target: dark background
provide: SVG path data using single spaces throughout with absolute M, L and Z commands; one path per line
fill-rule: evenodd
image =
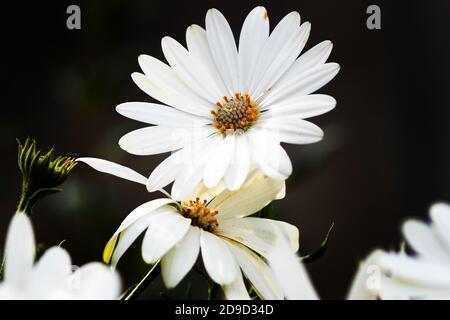
M 287 147 L 294 164 L 294 173 L 288 182 L 286 199 L 276 202 L 276 212 L 279 218 L 297 225 L 301 233 L 301 254 L 307 254 L 317 249 L 331 222 L 335 221 L 335 229 L 326 255 L 307 267 L 322 298 L 344 298 L 358 261 L 374 248 L 396 249 L 401 241 L 400 224 L 408 215 L 427 219 L 427 207 L 436 200 L 450 200 L 449 107 L 450 64 L 449 53 L 450 2 L 446 1 L 265 1 L 154 1 L 86 1 L 82 2 L 42 1 L 23 4 L 2 4 L 1 37 L 2 114 L 0 121 L 1 160 L 0 199 L 0 243 L 2 248 L 8 222 L 14 211 L 20 188 L 20 179 L 16 164 L 16 138 L 35 137 L 45 149 L 55 145 L 61 154 L 106 158 L 129 166 L 146 175 L 167 155 L 140 157 L 127 154 L 117 146 L 118 139 L 132 129 L 140 127 L 139 123 L 122 117 L 115 112 L 115 106 L 125 101 L 151 101 L 132 81 L 129 74 L 139 70 L 137 55 L 144 53 L 163 59 L 159 39 L 168 34 L 184 44 L 185 28 L 193 23 L 203 25 L 207 8 L 216 7 L 226 16 L 237 36 L 245 16 L 255 5 L 264 5 L 268 10 L 272 28 L 284 15 L 294 10 L 299 11 L 303 20 L 312 22 L 312 31 L 306 49 L 325 39 L 333 40 L 334 48 L 329 60 L 340 63 L 341 70 L 337 77 L 320 91 L 335 97 L 338 102 L 336 110 L 312 120 L 325 130 L 325 139 L 313 145 Z M 80 163 L 64 185 L 64 192 L 48 198 L 40 203 L 32 216 L 38 240 L 49 246 L 59 244 L 63 239 L 76 265 L 100 259 L 103 246 L 125 216 L 140 203 L 161 195 L 148 193 L 138 185 L 95 172 Z M 118 265 L 126 285 L 138 280 L 148 268 L 140 259 L 140 240 Z M 194 297 L 204 298 L 205 283 L 195 273 L 176 290 L 165 293 L 172 298 L 181 297 L 189 282 L 195 283 Z M 71 4 L 81 5 L 82 30 L 66 29 L 66 7 Z M 366 29 L 366 7 L 374 3 L 381 7 L 382 30 Z M 147 297 L 159 297 L 159 288 L 147 291 Z

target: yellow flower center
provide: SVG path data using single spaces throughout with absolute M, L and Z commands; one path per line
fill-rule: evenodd
M 202 203 L 198 197 L 195 201 L 191 200 L 181 203 L 181 214 L 185 217 L 191 219 L 191 225 L 199 227 L 209 232 L 213 232 L 218 226 L 216 215 L 218 214 L 218 211 L 212 211 L 206 207 L 207 200 L 203 200 Z
M 225 136 L 228 129 L 233 131 L 240 130 L 246 131 L 255 123 L 258 118 L 260 111 L 258 104 L 247 94 L 243 96 L 236 92 L 235 97 L 231 98 L 224 96 L 222 102 L 217 102 L 216 105 L 218 107 L 210 111 L 214 118 L 214 127 L 220 131 Z

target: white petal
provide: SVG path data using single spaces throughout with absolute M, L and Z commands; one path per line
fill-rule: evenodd
M 131 119 L 151 124 L 175 128 L 180 127 L 198 127 L 211 122 L 210 120 L 203 117 L 196 116 L 179 110 L 174 108 L 159 104 L 154 103 L 136 102 L 129 102 L 120 104 L 116 107 L 116 111 L 120 114 Z
M 258 97 L 262 94 L 272 89 L 274 85 L 293 63 L 304 47 L 309 36 L 311 26 L 309 22 L 306 22 L 299 27 L 301 28 L 295 27 L 291 30 L 285 30 L 285 34 L 279 34 L 275 35 L 275 30 L 267 42 L 265 47 L 263 49 L 263 53 L 260 59 L 271 59 L 264 62 L 268 67 L 264 74 L 263 74 L 256 87 L 252 87 L 251 91 L 254 97 Z M 274 50 L 271 48 L 277 48 L 278 50 L 276 56 L 272 57 L 267 56 L 263 58 L 264 52 Z M 277 44 L 271 44 L 272 36 L 275 43 Z M 277 45 L 280 47 L 273 47 Z
M 234 150 L 235 146 L 235 135 L 229 134 L 223 139 L 219 137 L 216 142 L 218 142 L 213 151 L 206 165 L 204 173 L 204 184 L 208 187 L 213 187 L 219 183 L 219 182 L 225 174 L 233 155 Z
M 183 217 L 173 208 L 172 211 L 164 212 L 153 216 L 149 223 L 149 226 L 145 234 L 142 245 L 142 256 L 145 262 L 149 264 L 154 263 L 164 256 L 172 247 L 184 237 L 190 227 L 191 220 Z
M 375 250 L 362 262 L 361 262 L 353 279 L 349 292 L 347 296 L 347 300 L 373 300 L 377 299 L 379 292 L 379 281 L 382 274 L 381 268 L 378 264 L 378 260 L 387 253 L 380 250 Z
M 264 176 L 260 176 L 259 178 L 254 180 L 250 185 L 244 185 L 242 188 L 235 192 L 223 193 L 214 198 L 208 206 L 212 211 L 219 210 L 219 215 L 217 216 L 221 219 L 236 217 L 242 217 L 250 215 L 257 212 L 263 208 L 273 200 L 276 199 L 281 190 L 284 188 L 284 180 L 274 180 Z
M 268 257 L 269 252 L 273 249 L 276 244 L 276 238 L 278 235 L 275 228 L 281 228 L 285 236 L 289 239 L 292 251 L 297 252 L 299 245 L 299 230 L 294 226 L 285 222 L 267 219 L 251 217 L 246 218 L 230 219 L 221 219 L 216 233 L 245 245 L 264 257 Z
M 408 220 L 403 224 L 402 228 L 403 234 L 408 243 L 417 253 L 426 258 L 432 259 L 432 260 L 450 264 L 450 251 L 447 251 L 445 247 L 439 241 L 439 240 L 429 226 L 422 222 L 414 220 Z
M 164 160 L 153 170 L 148 179 L 147 184 L 147 191 L 152 192 L 161 189 L 171 183 L 180 173 L 180 172 L 184 167 L 185 148 L 175 152 L 168 157 Z
M 125 135 L 119 140 L 119 144 L 122 149 L 132 154 L 139 155 L 149 155 L 163 153 L 176 150 L 182 148 L 188 141 L 191 131 L 189 128 L 180 128 L 176 129 L 167 127 L 157 126 L 152 126 L 139 129 L 130 132 Z
M 201 27 L 197 25 L 192 25 L 187 28 L 186 37 L 187 47 L 193 58 L 204 65 L 208 72 L 210 76 L 215 82 L 221 93 L 225 95 L 228 91 L 212 57 L 207 38 L 206 31 Z
M 233 242 L 228 242 L 230 250 L 232 251 L 241 268 L 245 275 L 250 281 L 260 297 L 269 300 L 280 300 L 284 298 L 283 292 L 277 282 L 274 274 L 265 262 L 256 254 L 239 243 Z
M 227 170 L 225 174 L 224 179 L 226 185 L 228 189 L 233 191 L 239 189 L 245 181 L 248 174 L 250 162 L 250 157 L 248 141 L 247 137 L 244 133 L 243 135 L 236 136 L 235 149 L 233 153 L 233 157 Z
M 300 56 L 294 63 L 291 67 L 282 77 L 276 85 L 282 85 L 284 81 L 288 81 L 293 77 L 302 73 L 309 69 L 325 63 L 329 56 L 332 50 L 332 45 L 331 41 L 327 40 L 318 44 Z
M 274 179 L 281 180 L 287 179 L 292 172 L 292 164 L 286 152 L 280 145 L 280 134 L 277 130 L 255 129 L 249 134 L 250 149 L 251 151 L 251 159 L 260 170 L 266 175 Z
M 234 281 L 230 284 L 222 286 L 222 288 L 224 292 L 225 298 L 228 300 L 249 300 L 251 299 L 246 288 L 243 279 L 242 275 L 239 271 L 239 273 L 235 281 Z
M 105 247 L 103 255 L 103 259 L 105 263 L 109 263 L 110 260 L 117 242 L 119 233 L 130 227 L 130 226 L 143 217 L 151 213 L 157 212 L 158 209 L 170 203 L 174 203 L 173 199 L 164 198 L 158 199 L 147 202 L 139 206 L 130 213 L 124 220 L 108 242 Z M 131 241 L 130 246 L 132 242 L 132 234 L 136 233 L 130 230 L 130 234 L 126 237 Z M 117 262 L 121 255 L 118 253 L 116 258 Z M 137 233 L 138 228 L 135 230 Z M 167 208 L 170 209 L 170 207 Z
M 287 143 L 298 144 L 307 144 L 314 143 L 320 141 L 323 137 L 323 132 L 321 128 L 314 124 L 308 121 L 304 120 L 288 118 L 270 118 L 272 119 L 262 120 L 257 124 L 258 128 L 262 128 L 266 130 L 271 131 L 271 134 L 275 136 L 277 140 Z
M 281 100 L 277 103 L 266 106 L 267 110 L 262 113 L 260 120 L 263 120 L 271 118 L 282 118 L 287 117 L 298 120 L 316 116 L 323 114 L 333 109 L 336 105 L 336 100 L 331 96 L 319 94 L 306 95 L 298 95 L 294 94 Z
M 209 71 L 196 59 L 193 59 L 189 52 L 180 44 L 175 40 L 169 37 L 164 37 L 162 40 L 162 48 L 165 56 L 171 66 L 182 80 L 187 84 L 199 95 L 203 97 L 213 104 L 221 99 L 223 94 L 217 86 L 215 81 L 210 75 Z
M 132 76 L 133 81 L 145 92 L 154 98 L 166 104 L 186 112 L 201 116 L 209 116 L 210 102 L 197 94 L 177 76 L 174 70 L 164 63 L 153 57 L 145 55 L 141 55 L 138 60 L 141 67 L 145 74 L 133 73 Z
M 292 251 L 290 244 L 284 237 L 280 231 L 276 241 L 276 244 L 269 253 L 268 260 L 269 264 L 273 270 L 275 276 L 283 290 L 287 298 L 293 300 L 317 300 L 318 296 L 314 288 L 303 264 L 299 260 L 298 256 L 294 253 Z
M 71 266 L 72 266 L 70 257 L 64 249 L 55 246 L 47 250 L 33 269 L 32 285 L 32 291 L 37 298 L 42 298 L 53 291 L 67 289 L 67 280 L 72 271 Z
M 198 96 L 189 96 L 189 94 L 194 95 L 196 94 L 191 91 L 183 92 L 183 89 L 178 86 L 169 87 L 169 85 L 163 82 L 158 82 L 158 80 L 154 80 L 152 76 L 148 76 L 134 71 L 131 76 L 137 86 L 148 95 L 161 102 L 184 112 L 203 117 L 208 117 L 210 114 L 210 102 Z M 181 81 L 178 78 L 177 81 Z M 170 69 L 167 65 L 166 67 Z
M 153 211 L 145 216 L 140 218 L 127 228 L 120 232 L 120 234 L 112 238 L 105 249 L 104 254 L 104 262 L 108 263 L 110 262 L 113 267 L 116 267 L 120 259 L 126 251 L 143 232 L 148 226 L 152 218 L 152 216 L 161 212 L 166 208 L 160 208 Z M 113 251 L 112 256 L 107 251 L 111 247 Z
M 192 199 L 193 194 L 193 192 L 197 190 L 200 182 L 203 178 L 203 174 L 205 165 L 205 161 L 207 160 L 211 153 L 211 144 L 208 140 L 201 148 L 196 150 L 191 150 L 191 157 L 187 157 L 187 160 L 184 161 L 184 165 L 183 167 L 177 176 L 172 187 L 171 194 L 174 199 L 181 201 Z
M 7 232 L 5 251 L 4 279 L 10 284 L 16 287 L 22 288 L 26 283 L 32 268 L 35 252 L 35 244 L 34 235 L 31 223 L 29 219 L 25 213 L 16 213 L 13 217 Z
M 253 9 L 246 18 L 242 27 L 239 40 L 239 53 L 238 57 L 239 67 L 240 92 L 244 94 L 249 92 L 251 84 L 252 76 L 254 72 L 258 58 L 263 51 L 263 47 L 269 36 L 269 21 L 266 9 L 260 6 Z
M 162 258 L 161 265 L 161 270 L 163 281 L 167 288 L 175 288 L 179 283 L 193 267 L 197 259 L 200 248 L 200 229 L 197 227 L 191 227 L 184 237 Z
M 385 300 L 449 300 L 449 294 L 448 289 L 430 287 L 408 283 L 391 279 L 383 275 L 380 279 L 380 284 L 379 295 L 380 299 Z
M 211 233 L 201 230 L 200 241 L 203 262 L 207 272 L 213 281 L 221 285 L 231 284 L 237 277 L 239 272 L 238 266 L 232 254 L 224 241 Z
M 119 276 L 114 271 L 102 264 L 97 262 L 92 262 L 83 266 L 75 272 L 72 277 L 73 290 L 75 299 L 90 300 L 111 300 L 118 299 L 120 293 L 121 285 Z
M 430 215 L 435 227 L 436 231 L 439 235 L 445 242 L 448 250 L 450 250 L 450 205 L 443 203 L 435 203 L 430 209 Z
M 286 80 L 281 83 L 268 92 L 260 103 L 263 104 L 273 104 L 280 101 L 282 99 L 291 95 L 301 95 L 299 94 L 307 95 L 321 88 L 335 77 L 339 71 L 340 67 L 337 63 L 327 63 L 309 69 Z
M 402 255 L 392 254 L 386 254 L 380 258 L 378 262 L 381 268 L 394 279 L 396 279 L 419 285 L 423 285 L 432 286 L 438 288 L 450 288 L 450 275 L 448 272 L 448 266 L 443 264 L 438 264 L 432 261 L 426 260 L 420 260 Z
M 239 86 L 238 79 L 239 75 L 238 66 L 238 54 L 234 37 L 231 28 L 223 15 L 216 9 L 211 9 L 207 11 L 206 20 L 206 32 L 208 41 L 212 56 L 224 82 L 228 88 L 230 96 L 234 96 L 234 93 L 239 92 Z
M 147 182 L 147 178 L 133 170 L 127 167 L 117 164 L 113 162 L 101 159 L 95 158 L 84 157 L 76 159 L 77 162 L 81 162 L 85 163 L 94 169 L 98 171 L 116 176 L 120 178 L 124 179 L 145 185 Z

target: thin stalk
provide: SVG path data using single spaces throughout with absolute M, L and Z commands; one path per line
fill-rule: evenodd
M 122 300 L 134 300 L 138 298 L 153 281 L 159 274 L 161 269 L 160 270 L 159 259 L 152 267 L 148 272 L 136 286 L 128 293 L 123 297 L 122 296 Z

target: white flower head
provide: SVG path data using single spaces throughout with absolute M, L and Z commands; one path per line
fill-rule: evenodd
M 120 292 L 120 280 L 117 274 L 101 263 L 95 262 L 89 263 L 79 268 L 73 268 L 70 257 L 64 249 L 55 246 L 47 250 L 38 262 L 34 263 L 35 253 L 35 244 L 34 235 L 31 223 L 27 215 L 22 213 L 16 213 L 12 219 L 7 236 L 5 252 L 6 256 L 3 282 L 0 283 L 0 299 L 18 299 L 22 300 L 35 299 L 41 300 L 48 299 L 56 300 L 69 299 L 118 299 Z
M 395 253 L 378 250 L 374 251 L 362 265 L 356 276 L 349 294 L 349 299 L 373 299 L 377 298 L 389 300 L 410 299 L 450 299 L 450 205 L 443 203 L 436 203 L 430 209 L 431 225 L 411 218 L 405 222 L 402 229 L 404 236 L 409 246 L 415 251 L 415 255 L 409 255 L 404 252 Z
M 284 180 L 275 180 L 263 175 L 257 170 L 251 170 L 248 179 L 238 191 L 230 191 L 221 184 L 213 188 L 206 188 L 201 182 L 195 189 L 189 198 L 179 201 L 168 198 L 157 199 L 144 203 L 131 212 L 124 220 L 107 244 L 104 251 L 104 261 L 115 265 L 139 235 L 145 232 L 142 244 L 142 256 L 145 262 L 151 264 L 161 261 L 162 277 L 166 286 L 170 288 L 175 287 L 194 266 L 200 253 L 206 270 L 213 281 L 221 285 L 228 299 L 244 299 L 249 297 L 243 281 L 242 274 L 250 281 L 260 297 L 267 299 L 281 299 L 285 296 L 283 288 L 277 280 L 272 269 L 264 260 L 275 256 L 271 252 L 277 248 L 280 236 L 287 240 L 290 255 L 299 249 L 298 229 L 294 226 L 284 222 L 248 216 L 263 208 L 273 200 L 283 198 L 286 190 Z M 81 158 L 76 161 L 84 162 L 97 170 L 146 185 L 146 178 L 133 170 L 105 160 L 92 158 Z M 284 256 L 277 255 L 281 260 Z
M 286 179 L 292 172 L 291 160 L 279 143 L 306 144 L 322 140 L 323 132 L 319 127 L 303 119 L 323 114 L 334 108 L 336 102 L 333 97 L 321 94 L 311 94 L 329 82 L 340 71 L 337 63 L 326 63 L 332 48 L 331 41 L 324 41 L 300 56 L 310 33 L 310 22 L 300 23 L 300 14 L 292 12 L 283 18 L 269 35 L 269 21 L 266 9 L 258 6 L 250 12 L 244 22 L 237 46 L 230 27 L 224 16 L 216 9 L 211 9 L 207 12 L 205 29 L 197 25 L 190 25 L 186 32 L 187 49 L 170 37 L 162 38 L 162 48 L 169 65 L 150 56 L 141 55 L 138 61 L 144 73 L 132 73 L 132 79 L 143 91 L 164 104 L 137 102 L 128 102 L 117 106 L 117 112 L 129 118 L 154 125 L 130 132 L 120 139 L 119 144 L 127 152 L 138 155 L 147 155 L 174 152 L 150 174 L 147 188 L 153 192 L 175 181 L 171 195 L 178 199 L 184 198 L 201 180 L 208 187 L 214 187 L 222 181 L 228 190 L 237 190 L 245 181 L 251 167 L 256 166 L 265 175 L 278 180 Z

